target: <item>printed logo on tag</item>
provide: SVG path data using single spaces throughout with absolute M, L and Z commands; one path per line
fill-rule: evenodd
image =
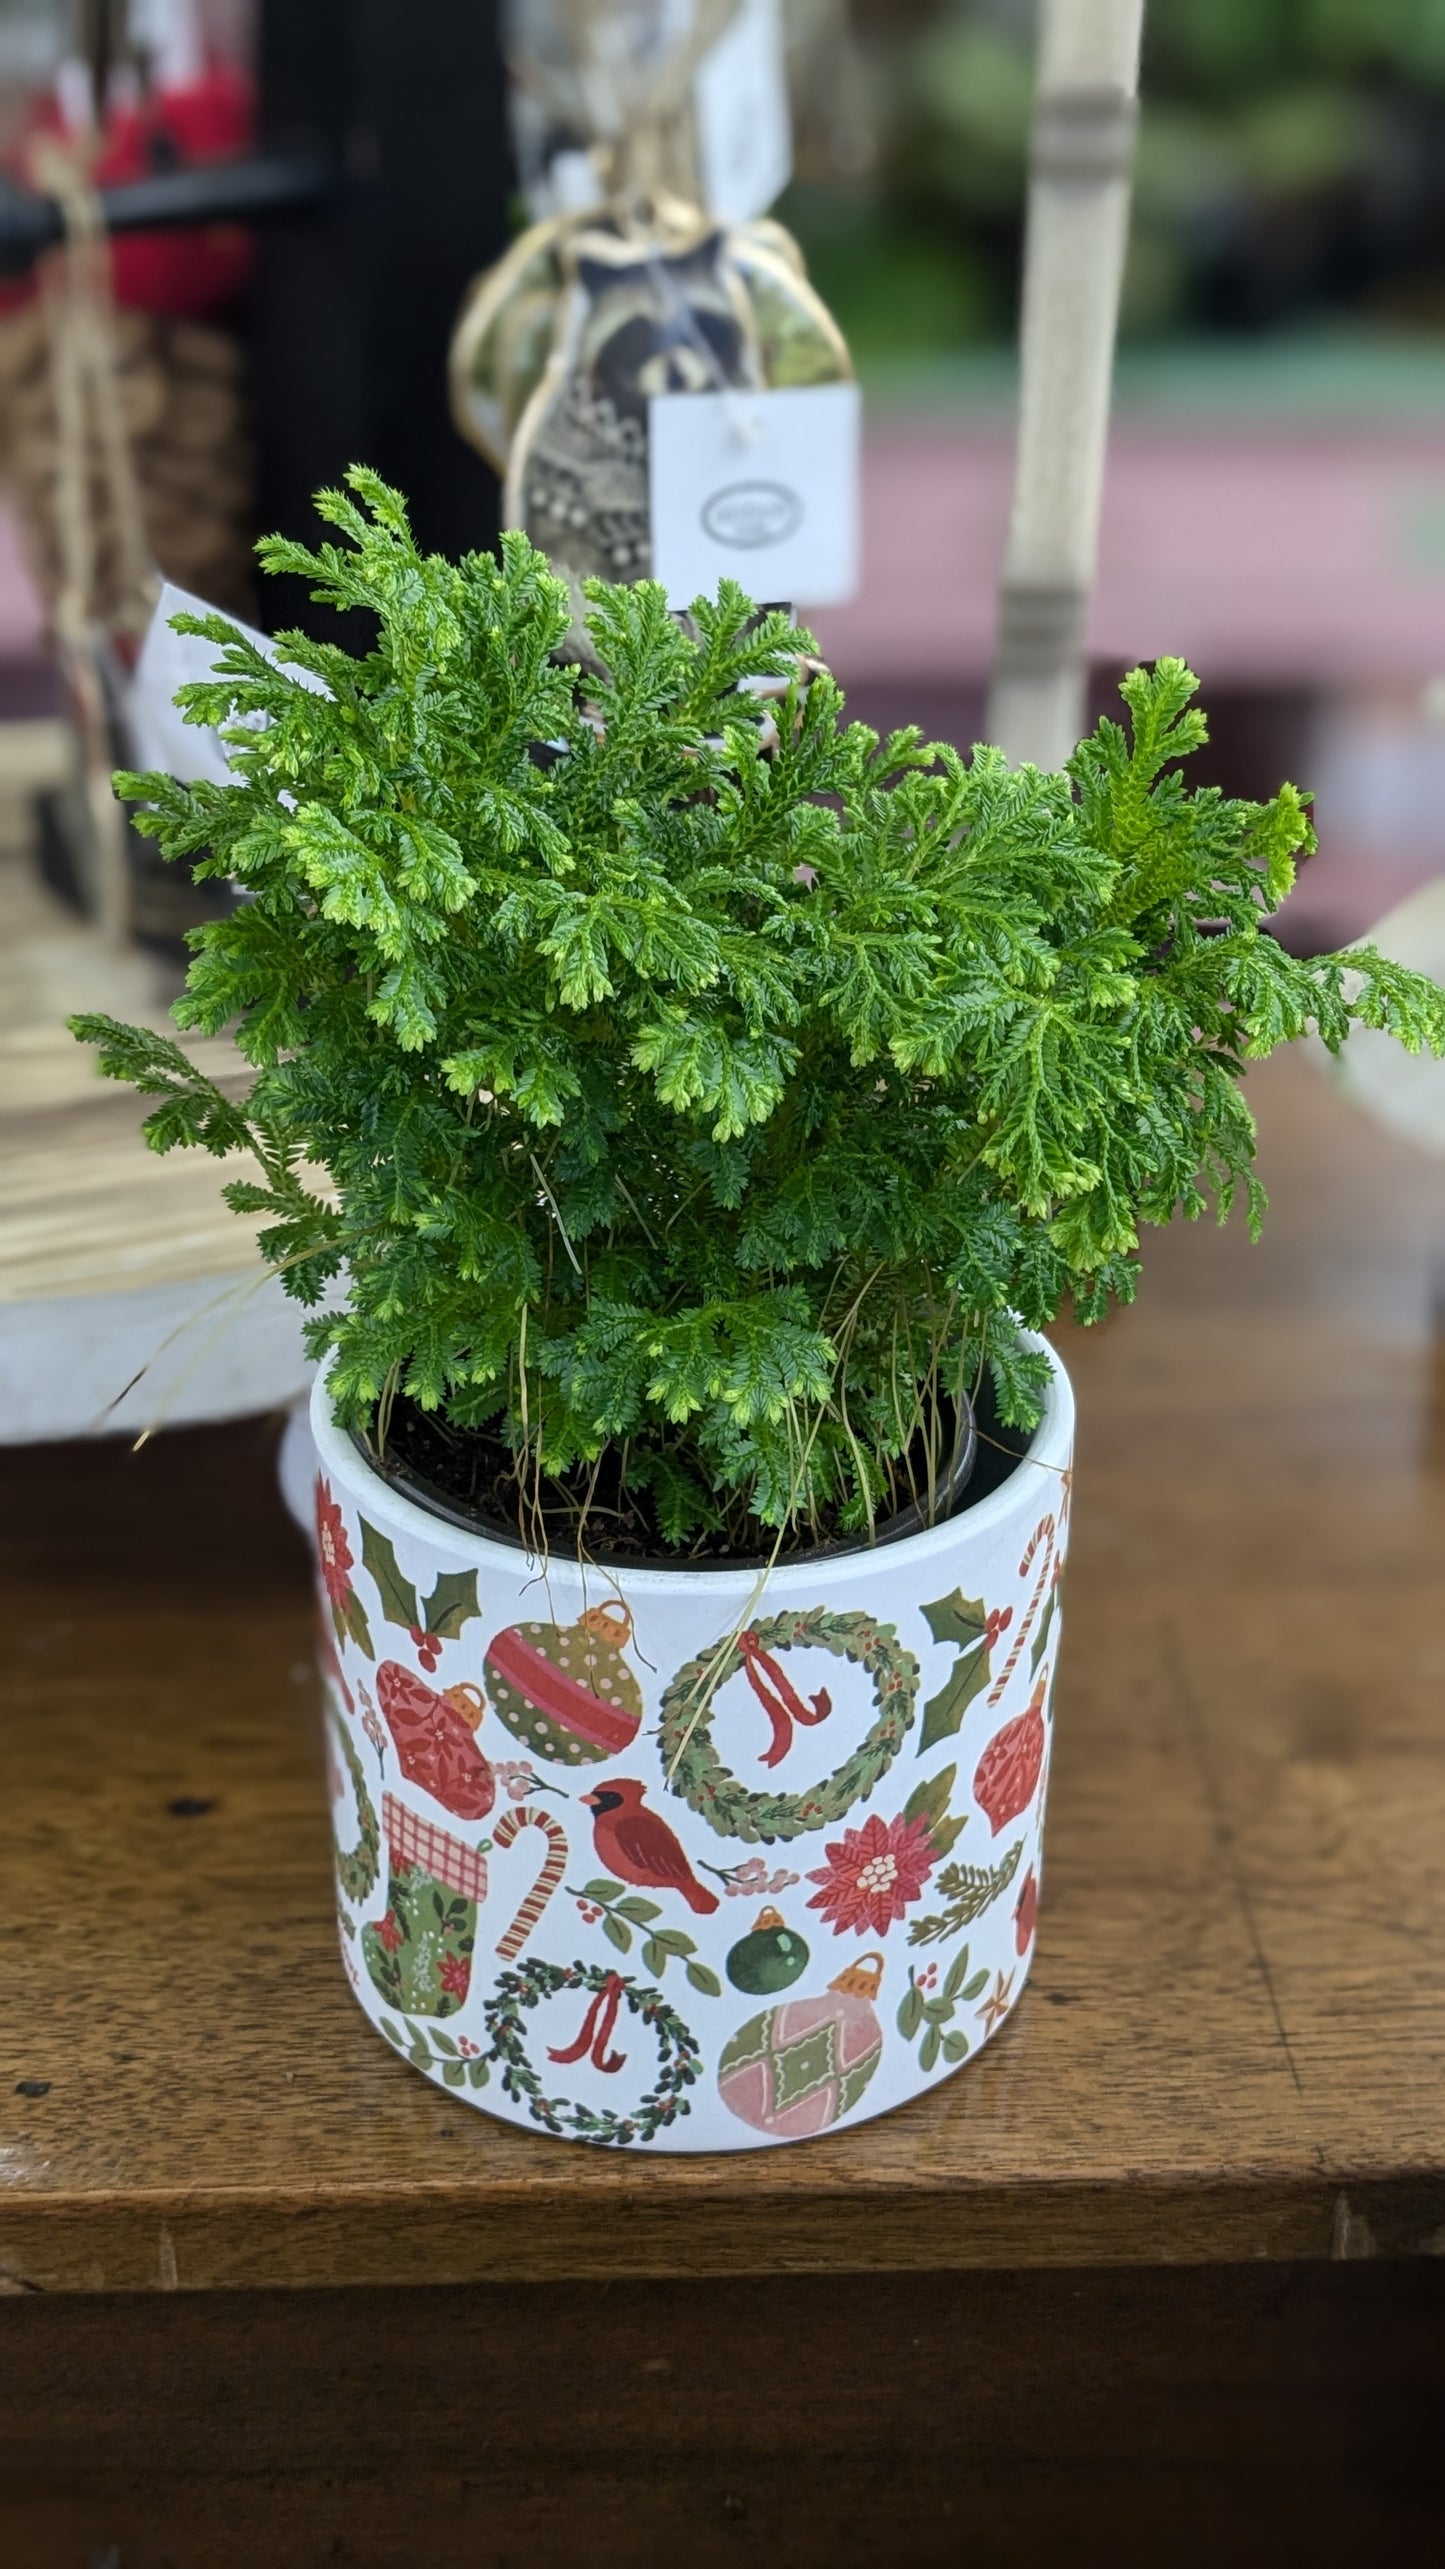
M 800 494 L 777 482 L 743 481 L 713 493 L 704 506 L 701 517 L 705 532 L 718 543 L 747 551 L 783 542 L 801 526 L 806 507 Z
M 790 600 L 803 607 L 837 604 L 854 594 L 858 578 L 860 396 L 855 383 L 800 388 L 654 396 L 649 405 L 649 452 L 653 566 L 673 606 L 683 606 L 730 575 L 761 601 Z

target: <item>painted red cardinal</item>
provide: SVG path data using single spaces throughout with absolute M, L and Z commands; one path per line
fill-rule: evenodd
M 633 1779 L 617 1778 L 578 1798 L 594 1813 L 594 1841 L 598 1858 L 609 1873 L 637 1887 L 678 1890 L 695 1913 L 706 1914 L 719 1908 L 718 1897 L 695 1878 L 678 1838 L 662 1818 L 644 1806 L 645 1785 Z

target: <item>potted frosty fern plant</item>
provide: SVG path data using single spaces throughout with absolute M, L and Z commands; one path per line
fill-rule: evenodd
M 345 1762 L 336 1864 L 345 1959 L 361 2003 L 388 2042 L 431 2077 L 511 2121 L 594 2142 L 679 2149 L 762 2146 L 877 2114 L 977 2051 L 1015 2004 L 1031 1962 L 1070 1489 L 1072 1399 L 1041 1331 L 1067 1301 L 1085 1322 L 1134 1294 L 1139 1225 L 1261 1202 L 1243 1067 L 1313 1025 L 1336 1048 L 1354 1019 L 1445 1049 L 1445 998 L 1372 952 L 1296 961 L 1264 932 L 1310 833 L 1293 787 L 1262 806 L 1184 789 L 1177 762 L 1205 736 L 1188 671 L 1169 660 L 1124 682 L 1129 731 L 1105 721 L 1058 776 L 841 724 L 838 688 L 802 661 L 807 639 L 729 586 L 680 625 L 652 584 L 592 591 L 592 674 L 557 664 L 567 594 L 522 537 L 455 565 L 418 555 L 397 495 L 360 471 L 320 508 L 347 540 L 315 554 L 272 540 L 261 558 L 376 622 L 365 656 L 283 635 L 288 675 L 212 618 L 218 677 L 183 694 L 191 718 L 229 727 L 232 784 L 121 779 L 161 848 L 245 889 L 233 914 L 195 932 L 181 1025 L 231 1030 L 256 1076 L 240 1100 L 207 1083 L 175 1044 L 97 1017 L 74 1021 L 107 1070 L 156 1097 L 149 1142 L 252 1155 L 228 1194 L 294 1295 L 313 1307 L 319 1568 L 331 1710 Z

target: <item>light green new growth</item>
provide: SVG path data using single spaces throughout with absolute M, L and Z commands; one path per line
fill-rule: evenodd
M 1123 682 L 1131 731 L 1105 720 L 1059 776 L 841 722 L 837 685 L 794 676 L 807 639 L 728 584 L 681 629 L 655 584 L 590 592 L 597 683 L 552 662 L 569 620 L 565 591 L 520 534 L 457 564 L 417 553 L 399 496 L 360 470 L 318 504 L 346 544 L 261 546 L 267 568 L 311 576 L 318 599 L 373 611 L 377 644 L 362 658 L 287 632 L 281 653 L 329 692 L 305 688 L 214 618 L 177 623 L 222 645 L 217 680 L 181 691 L 189 719 L 228 727 L 232 785 L 122 777 L 142 830 L 248 896 L 232 916 L 197 931 L 179 1023 L 234 1036 L 257 1075 L 244 1104 L 223 1097 L 170 1042 L 97 1016 L 72 1021 L 107 1070 L 158 1098 L 149 1142 L 255 1152 L 265 1179 L 228 1188 L 294 1295 L 313 1304 L 345 1264 L 346 1306 L 308 1324 L 344 1422 L 365 1426 L 398 1389 L 460 1426 L 499 1425 L 530 1479 L 565 1474 L 615 1445 L 673 1545 L 720 1526 L 739 1547 L 837 1509 L 857 1529 L 907 1496 L 905 1454 L 922 1418 L 939 1451 L 948 1396 L 990 1367 L 1006 1421 L 1036 1417 L 1042 1365 L 1020 1342 L 1071 1299 L 1086 1321 L 1134 1294 L 1139 1226 L 1245 1200 L 1261 1216 L 1242 1068 L 1313 1025 L 1337 1049 L 1352 1018 L 1445 1051 L 1445 994 L 1369 950 L 1299 961 L 1264 931 L 1312 837 L 1294 787 L 1263 806 L 1184 788 L 1176 762 L 1205 737 L 1191 673 L 1170 659 Z M 793 679 L 784 704 L 762 702 L 753 682 Z M 333 1181 L 334 1210 L 307 1183 L 317 1168 Z

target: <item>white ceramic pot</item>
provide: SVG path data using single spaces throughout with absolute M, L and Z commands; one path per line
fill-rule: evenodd
M 612 2146 L 688 2151 L 755 2149 L 867 2120 L 919 2095 L 977 2053 L 1017 2004 L 1032 1962 L 1072 1458 L 1073 1396 L 1056 1359 L 1047 1410 L 1029 1453 L 1001 1486 L 951 1522 L 886 1546 L 772 1570 L 587 1569 L 456 1529 L 384 1484 L 332 1420 L 323 1380 L 313 1394 L 323 1659 L 339 1750 L 334 1778 L 341 1955 L 362 2009 L 403 2058 L 466 2101 L 521 2127 Z

